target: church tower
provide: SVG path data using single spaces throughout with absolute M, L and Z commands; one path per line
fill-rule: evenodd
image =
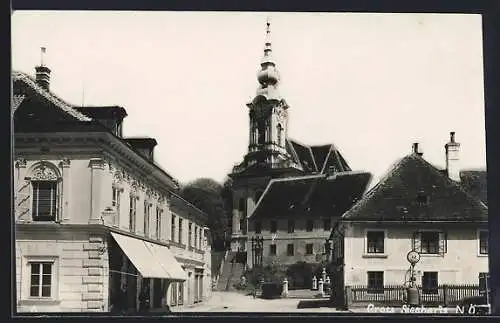
M 288 124 L 288 106 L 279 93 L 280 76 L 272 55 L 270 23 L 268 20 L 266 31 L 266 39 L 264 49 L 264 54 L 261 61 L 261 68 L 257 75 L 257 79 L 259 84 L 254 99 L 247 105 L 249 109 L 249 140 L 248 153 L 245 159 L 247 166 L 257 166 L 269 168 L 277 167 L 291 157 L 287 154 L 286 143 Z
M 288 105 L 279 93 L 280 76 L 272 56 L 271 33 L 271 25 L 268 19 L 266 26 L 266 38 L 264 48 L 264 52 L 257 75 L 258 87 L 254 99 L 247 105 L 249 113 L 249 138 L 248 151 L 242 162 L 234 167 L 230 176 L 233 181 L 233 201 L 231 247 L 233 251 L 246 251 L 247 247 L 248 217 L 252 212 L 270 180 L 274 178 L 292 176 L 301 174 L 302 168 L 293 159 L 287 148 L 288 142 Z

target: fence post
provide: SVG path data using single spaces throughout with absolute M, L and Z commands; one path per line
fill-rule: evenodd
M 345 306 L 346 310 L 347 308 L 348 310 L 352 303 L 352 290 L 351 286 L 346 286 L 345 289 L 345 294 L 344 298 Z
M 444 305 L 446 308 L 449 304 L 448 289 L 448 286 L 447 285 L 443 285 L 443 291 Z

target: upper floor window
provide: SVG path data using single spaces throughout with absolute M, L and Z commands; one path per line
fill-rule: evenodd
M 425 206 L 428 205 L 429 201 L 430 200 L 428 195 L 425 192 L 421 191 L 417 194 L 417 204 L 421 206 Z
M 277 231 L 277 221 L 273 220 L 270 224 L 271 224 L 271 228 L 270 229 L 271 233 L 276 233 Z
M 488 254 L 488 245 L 489 235 L 487 230 L 480 230 L 479 233 L 479 253 L 483 255 Z
M 197 241 L 198 243 L 198 228 L 199 227 L 195 226 L 194 235 L 194 247 L 197 248 L 198 248 Z
M 204 231 L 201 227 L 199 233 L 199 248 L 202 249 L 203 247 L 203 245 Z
M 414 233 L 413 237 L 412 246 L 414 250 L 422 254 L 438 254 L 442 255 L 447 252 L 447 240 L 445 232 L 433 231 L 422 231 Z
M 175 241 L 176 224 L 176 216 L 172 214 L 171 223 L 171 241 Z
M 323 227 L 325 231 L 331 231 L 331 219 L 324 219 L 323 222 Z
M 287 256 L 294 256 L 294 244 L 287 244 Z
M 31 270 L 30 291 L 30 297 L 37 297 L 50 298 L 52 295 L 52 269 L 53 263 L 49 262 L 34 262 L 30 263 Z
M 136 223 L 137 203 L 137 197 L 133 195 L 130 196 L 129 216 L 129 231 L 131 232 L 135 232 L 136 228 Z
M 32 208 L 31 212 L 33 221 L 57 221 L 59 217 L 59 199 L 61 178 L 57 170 L 57 168 L 53 167 L 49 164 L 42 162 L 33 169 L 30 179 L 32 188 Z
M 32 184 L 33 189 L 32 206 L 32 213 L 34 221 L 57 221 L 58 205 L 58 185 L 56 181 L 33 181 Z
M 112 189 L 112 207 L 114 208 L 115 212 L 114 225 L 118 225 L 120 210 L 120 206 L 121 190 L 120 188 L 113 186 Z
M 155 224 L 156 222 L 155 235 L 158 240 L 159 239 L 161 238 L 162 218 L 162 216 L 163 210 L 158 207 L 156 209 L 156 219 Z
M 293 233 L 295 229 L 295 221 L 293 220 L 289 220 L 288 223 L 288 233 Z
M 255 221 L 254 226 L 255 224 L 255 232 L 256 234 L 260 234 L 262 231 L 262 222 L 260 221 Z
M 180 217 L 179 220 L 179 232 L 178 241 L 181 245 L 183 242 L 183 221 Z
M 383 231 L 368 231 L 367 234 L 367 253 L 384 253 L 384 244 L 385 232 Z
M 192 228 L 192 224 L 190 221 L 188 224 L 188 246 L 191 247 L 192 247 L 192 233 L 193 235 Z
M 306 231 L 308 232 L 312 232 L 313 230 L 314 225 L 314 221 L 309 219 L 308 221 L 307 219 L 306 226 Z
M 313 244 L 306 244 L 306 255 L 312 255 L 313 253 Z
M 151 206 L 149 202 L 145 201 L 144 204 L 144 235 L 147 236 L 149 235 L 150 219 L 150 208 Z

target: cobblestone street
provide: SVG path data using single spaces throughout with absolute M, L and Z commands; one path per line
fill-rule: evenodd
M 253 312 L 323 312 L 339 312 L 337 309 L 325 307 L 317 308 L 298 309 L 297 306 L 301 300 L 296 298 L 283 298 L 270 300 L 255 298 L 234 292 L 213 292 L 212 298 L 205 303 L 200 305 L 187 308 L 179 309 L 172 308 L 172 312 Z

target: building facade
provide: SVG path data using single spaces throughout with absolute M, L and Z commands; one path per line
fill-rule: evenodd
M 339 220 L 332 231 L 333 249 L 332 264 L 335 274 L 335 300 L 343 305 L 345 287 L 365 287 L 371 294 L 384 293 L 384 286 L 402 286 L 409 281 L 410 265 L 406 255 L 413 250 L 420 254 L 420 261 L 415 265 L 417 284 L 421 286 L 423 294 L 438 294 L 438 287 L 444 285 L 479 285 L 479 274 L 488 273 L 488 210 L 486 205 L 481 199 L 482 194 L 475 194 L 486 190 L 477 186 L 477 176 L 470 176 L 471 170 L 461 174 L 459 163 L 459 145 L 455 140 L 455 134 L 451 133 L 449 142 L 446 146 L 446 170 L 438 169 L 426 161 L 418 150 L 418 144 L 414 144 L 413 152 L 396 163 L 386 176 Z M 476 183 L 470 183 L 469 179 L 473 179 Z
M 21 72 L 13 72 L 14 163 L 16 282 L 17 312 L 96 312 L 151 310 L 160 310 L 166 306 L 185 306 L 206 300 L 211 294 L 210 242 L 208 238 L 207 215 L 177 195 L 179 187 L 177 181 L 154 162 L 153 154 L 156 141 L 152 138 L 124 138 L 121 131 L 126 112 L 122 107 L 75 107 L 65 102 L 50 91 L 50 69 L 45 66 L 38 66 L 35 78 Z
M 270 36 L 270 23 L 268 22 L 263 56 L 257 78 L 259 84 L 254 99 L 247 105 L 249 113 L 249 140 L 248 151 L 241 163 L 237 164 L 229 175 L 233 182 L 233 201 L 231 251 L 246 254 L 246 264 L 252 267 L 257 252 L 265 264 L 277 263 L 288 265 L 298 261 L 319 262 L 324 256 L 325 241 L 331 229 L 331 223 L 342 215 L 363 193 L 372 176 L 365 172 L 353 172 L 339 150 L 332 144 L 313 146 L 305 145 L 289 138 L 288 116 L 289 106 L 279 91 L 280 76 L 273 58 Z M 263 247 L 256 247 L 251 238 L 263 238 Z

